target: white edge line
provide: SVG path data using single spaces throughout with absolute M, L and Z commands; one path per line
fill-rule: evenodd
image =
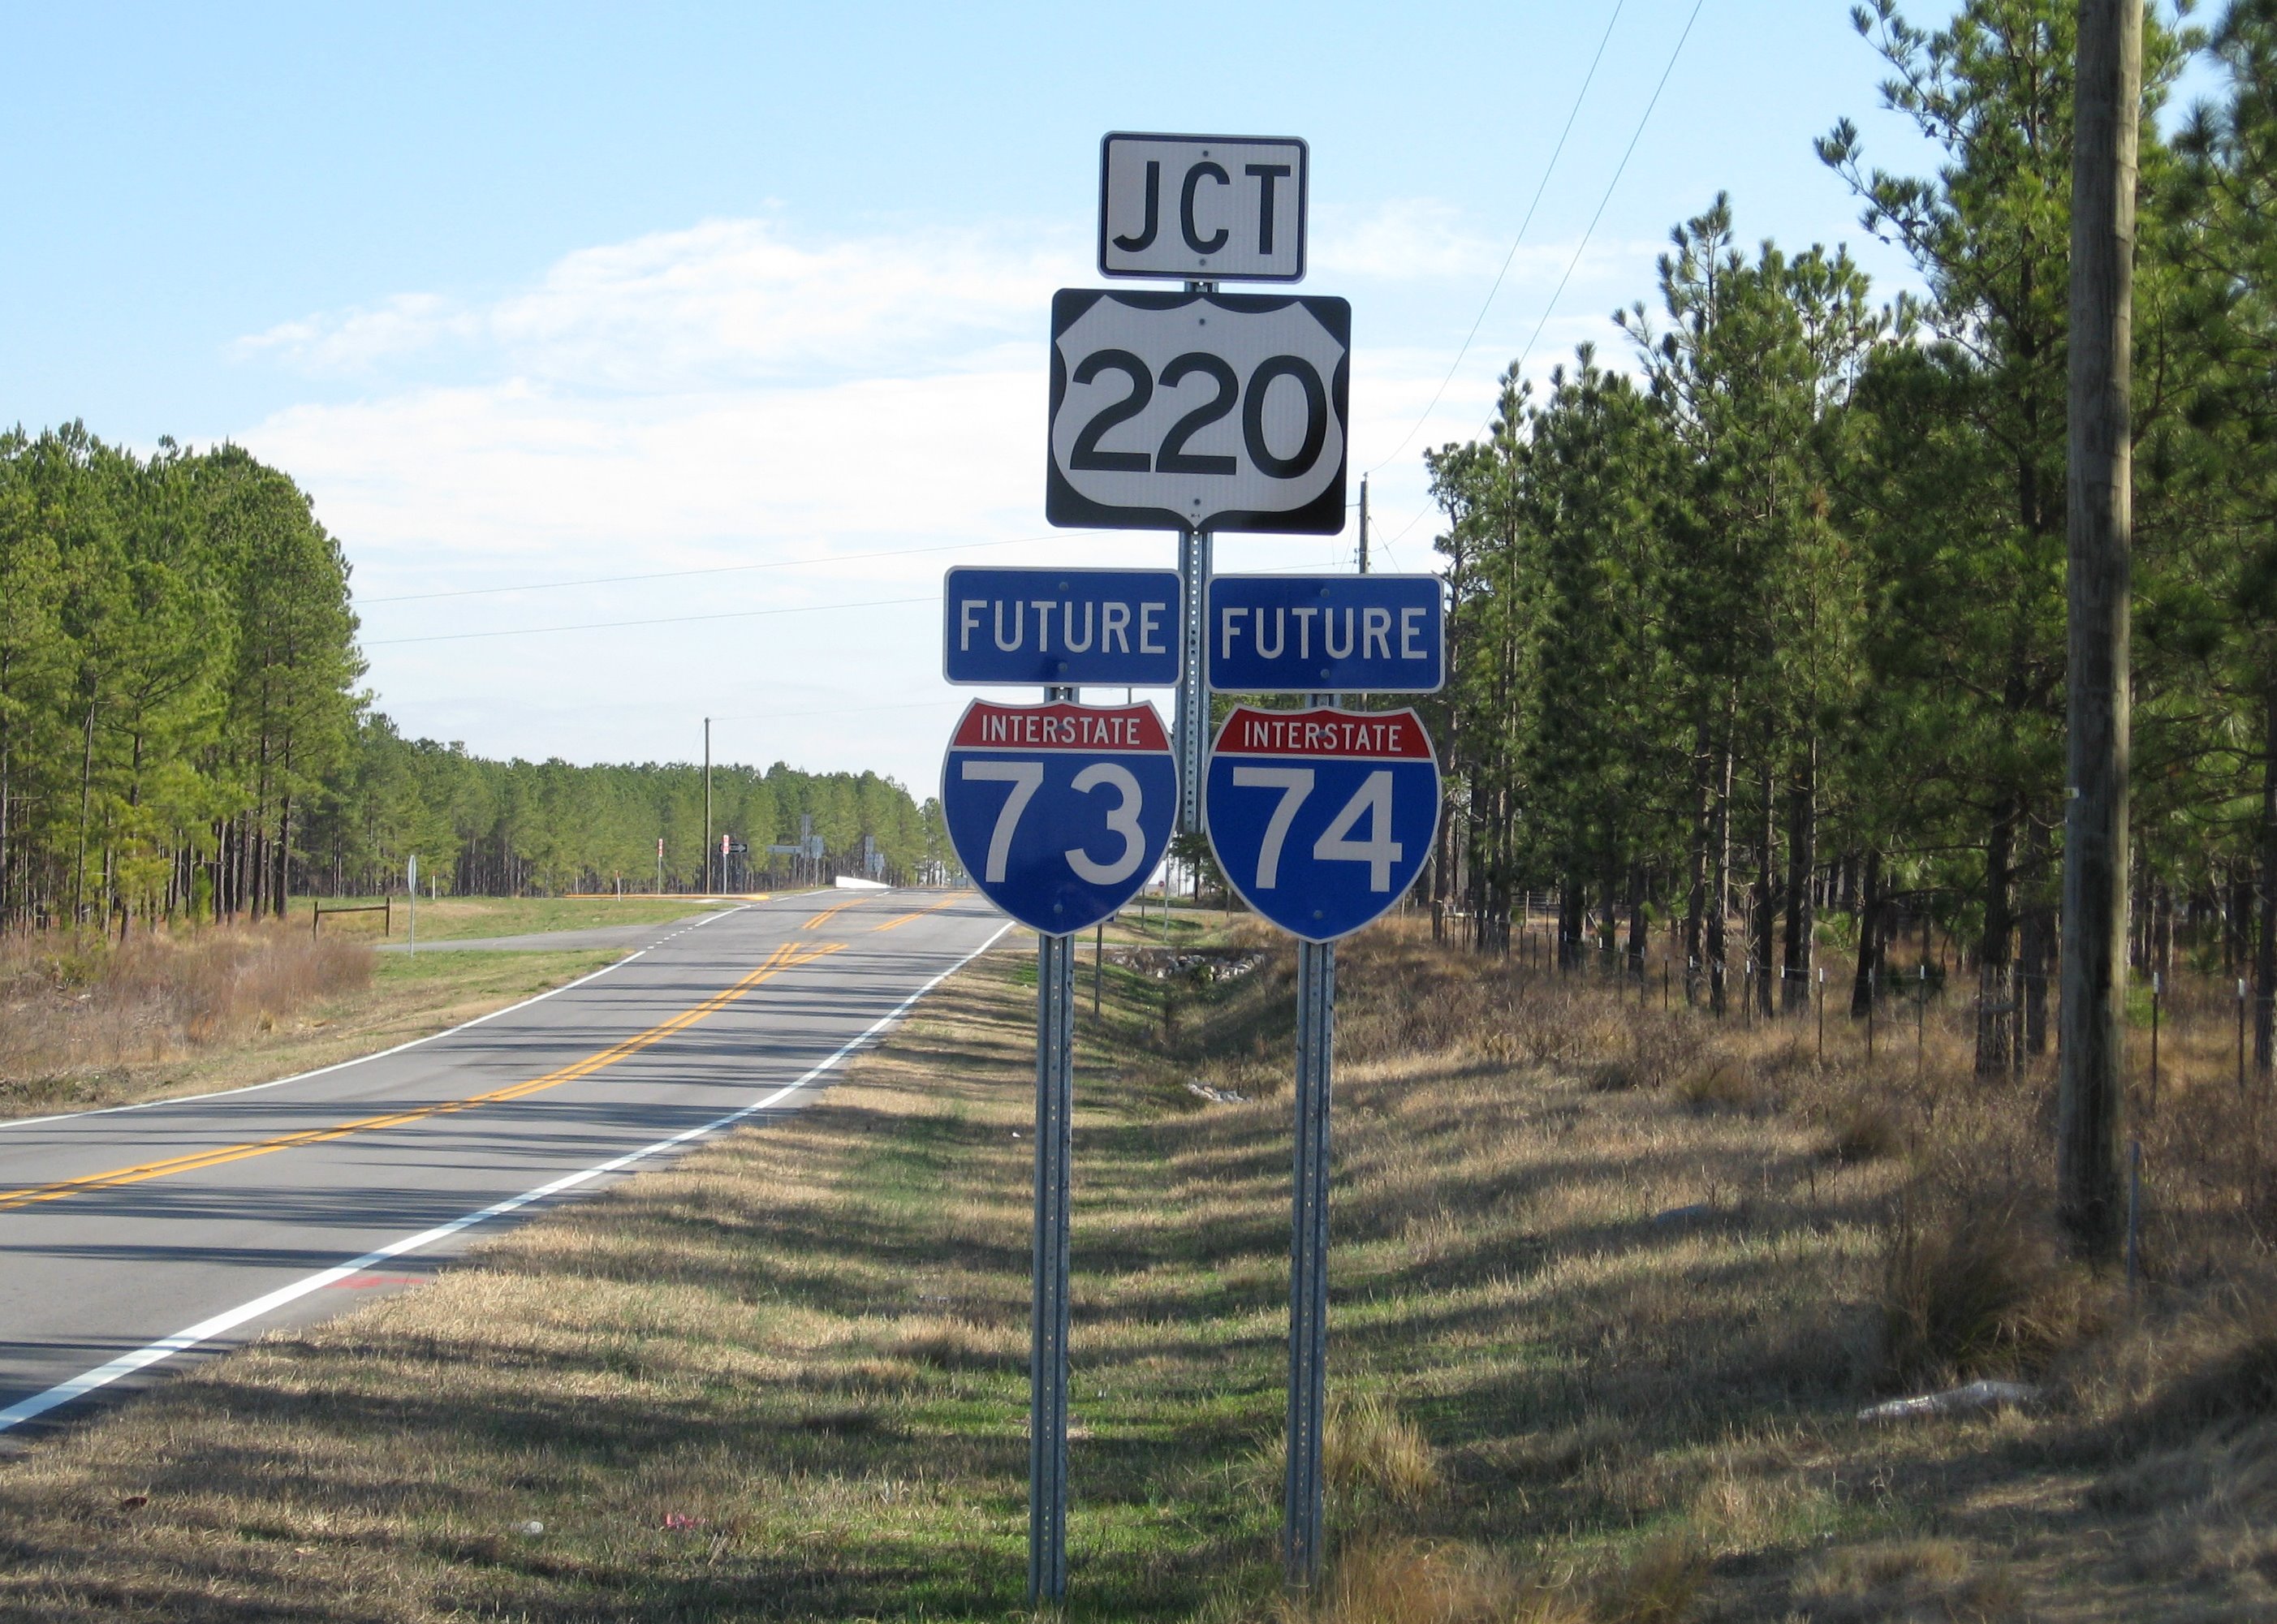
M 0 1411 L 0 1431 L 4 1431 L 131 1374 L 223 1335 L 239 1326 L 389 1259 L 417 1251 L 469 1228 L 584 1184 L 734 1125 L 777 1104 L 818 1079 L 904 1016 L 928 992 L 989 949 L 1013 926 L 1009 921 L 974 950 L 919 987 L 889 1012 L 791 1083 L 716 1119 L 546 1183 L 530 1190 L 309 1275 L 123 1355 Z
M 255 1092 L 317 1077 L 387 1057 L 447 1037 L 555 997 L 624 968 L 661 944 L 668 936 L 575 980 L 450 1028 L 381 1051 L 259 1084 L 188 1095 L 171 1095 L 117 1105 L 33 1118 L 0 1120 L 0 1131 L 99 1115 L 121 1113 Z M 699 928 L 750 907 L 745 904 L 696 921 L 683 930 Z

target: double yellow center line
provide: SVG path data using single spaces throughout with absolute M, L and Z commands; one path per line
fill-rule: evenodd
M 959 892 L 952 893 L 935 904 L 872 927 L 873 932 L 895 930 L 963 899 L 969 893 Z
M 704 1020 L 784 971 L 842 950 L 845 943 L 782 943 L 759 967 L 731 986 L 646 1030 L 545 1074 L 486 1093 L 230 1146 L 217 1147 L 174 1157 L 50 1183 L 0 1192 L 0 1211 L 138 1183 L 365 1133 L 407 1125 L 437 1116 L 522 1098 L 592 1074 Z

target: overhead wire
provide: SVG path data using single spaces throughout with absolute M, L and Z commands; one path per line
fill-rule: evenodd
M 850 554 L 821 555 L 807 558 L 766 561 L 605 577 L 402 594 L 358 599 L 360 605 L 369 605 L 584 587 L 872 560 L 949 551 L 992 548 L 1062 539 L 1064 533 L 1055 532 L 1049 535 L 1009 538 L 994 541 L 963 542 Z
M 1510 370 L 1520 370 L 1540 339 L 1629 163 L 1706 1 L 1694 0 L 1694 4 L 1595 209 L 1532 333 Z M 1428 507 L 1418 512 L 1401 530 L 1382 543 L 1389 549 L 1430 511 Z
M 1523 241 L 1550 181 L 1617 25 L 1625 0 L 1618 0 L 1557 140 L 1509 250 L 1461 345 L 1430 401 L 1393 450 L 1367 470 L 1371 474 L 1387 466 L 1406 448 L 1440 402 L 1478 334 Z
M 938 596 L 930 596 L 845 603 L 792 605 L 758 609 L 553 626 L 426 634 L 408 637 L 371 640 L 362 646 L 373 647 L 641 626 L 937 603 Z

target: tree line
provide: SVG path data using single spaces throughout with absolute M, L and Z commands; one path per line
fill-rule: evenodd
M 1862 1009 L 1900 930 L 1936 924 L 1961 942 L 1976 980 L 1978 1068 L 1999 1073 L 2047 1046 L 2064 818 L 2066 383 L 2075 8 L 2065 0 L 1965 0 L 1946 27 L 1925 30 L 1884 0 L 1853 15 L 1889 69 L 1880 95 L 1936 147 L 1933 175 L 1880 169 L 1847 119 L 1816 143 L 1832 179 L 1857 195 L 1865 228 L 1908 254 L 1925 291 L 1882 302 L 1844 249 L 1744 248 L 1726 197 L 1674 229 L 1653 296 L 1617 314 L 1632 363 L 1617 370 L 1588 345 L 1539 382 L 1511 370 L 1489 431 L 1428 454 L 1452 598 L 1451 679 L 1438 718 L 1452 771 L 1431 893 L 1487 950 L 1503 946 L 1529 892 L 1557 893 L 1561 942 L 1641 958 L 1652 923 L 1664 920 L 1693 996 L 1719 1007 L 1741 986 L 1765 1013 L 1803 998 L 1825 927 L 1856 948 L 1853 1002 Z M 2240 0 L 2209 30 L 2153 17 L 2146 23 L 2135 300 L 2134 952 L 2144 968 L 2170 968 L 2177 952 L 2250 975 L 2258 989 L 2256 1055 L 2270 1065 L 2277 940 L 2277 0 Z M 2216 71 L 2217 94 L 2161 125 L 2169 90 L 2193 59 Z
M 347 558 L 292 479 L 232 444 L 196 452 L 164 439 L 148 457 L 105 443 L 76 423 L 37 434 L 0 433 L 0 928 L 281 915 L 290 896 L 400 885 L 407 856 L 453 891 L 501 893 L 655 884 L 693 890 L 706 885 L 702 770 L 682 764 L 594 766 L 480 759 L 457 745 L 405 740 L 364 691 Z M 711 870 L 710 884 L 765 875 L 765 846 L 796 843 L 810 829 L 826 849 L 818 874 L 877 862 L 889 877 L 917 877 L 945 850 L 936 809 L 874 773 L 806 775 L 780 765 L 713 770 L 712 828 L 753 847 L 751 868 Z

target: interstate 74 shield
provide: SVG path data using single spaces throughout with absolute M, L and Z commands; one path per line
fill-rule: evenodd
M 944 761 L 940 801 L 949 839 L 965 871 L 986 896 L 1009 916 L 1047 935 L 1070 935 L 1108 918 L 1138 892 L 1161 861 L 1178 809 L 1177 771 L 1169 740 L 1151 703 L 1102 708 L 1062 702 L 1017 707 L 977 699 L 958 723 Z
M 1389 910 L 1415 879 L 1430 851 L 1439 813 L 1440 783 L 1434 749 L 1415 711 L 1361 712 L 1329 708 L 1275 712 L 1242 705 L 1232 711 L 1218 732 L 1205 782 L 1208 837 L 1223 875 L 1253 909 L 1288 932 L 1317 944 L 1349 935 Z

